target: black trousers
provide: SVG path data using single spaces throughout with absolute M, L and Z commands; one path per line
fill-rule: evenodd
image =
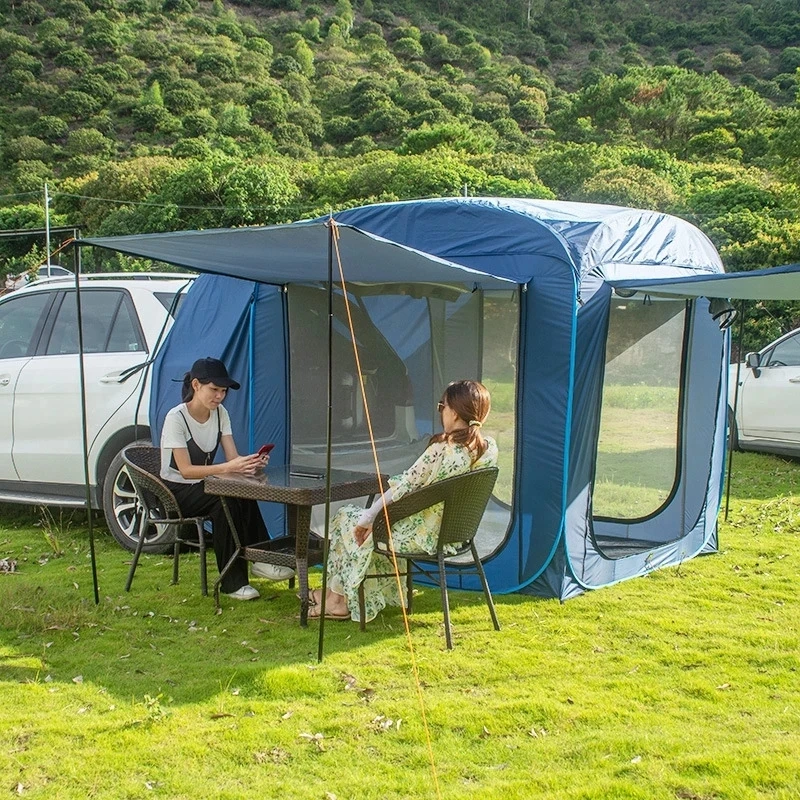
M 184 484 L 168 481 L 183 514 L 190 516 L 209 516 L 212 522 L 213 544 L 219 571 L 223 569 L 236 550 L 235 543 L 219 496 L 205 494 L 202 482 Z M 256 501 L 229 497 L 226 501 L 242 545 L 248 545 L 268 539 L 268 534 Z M 221 585 L 221 592 L 230 593 L 249 583 L 248 564 L 244 559 L 238 559 L 228 572 Z

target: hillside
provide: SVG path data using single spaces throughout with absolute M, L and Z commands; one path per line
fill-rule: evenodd
M 746 269 L 800 259 L 798 204 L 800 120 L 796 99 L 800 46 L 800 15 L 794 2 L 667 1 L 649 6 L 629 0 L 417 0 L 311 3 L 298 0 L 253 0 L 231 4 L 193 0 L 0 0 L 0 109 L 0 229 L 36 228 L 43 223 L 42 186 L 49 182 L 54 224 L 80 225 L 84 232 L 110 233 L 279 222 L 373 200 L 449 195 L 463 193 L 576 199 L 656 208 L 683 215 L 707 230 L 731 269 Z M 2 244 L 0 272 L 17 272 L 42 254 L 25 239 Z

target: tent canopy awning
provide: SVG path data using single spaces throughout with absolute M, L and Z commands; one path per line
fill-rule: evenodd
M 82 239 L 76 243 L 81 246 L 95 246 L 138 257 L 160 261 L 200 272 L 213 273 L 271 284 L 316 283 L 328 281 L 329 222 L 314 221 L 283 225 L 190 231 Z M 423 283 L 456 284 L 487 289 L 512 289 L 517 285 L 513 281 L 463 266 L 377 236 L 350 225 L 335 223 L 339 241 L 339 249 L 345 280 L 354 283 Z M 334 281 L 338 282 L 339 274 L 334 253 Z
M 694 297 L 723 298 L 743 300 L 791 300 L 800 299 L 800 263 L 745 272 L 690 276 L 676 279 L 675 278 L 640 280 L 629 279 L 607 281 L 614 289 L 626 292 L 640 291 L 647 294 L 677 297 Z

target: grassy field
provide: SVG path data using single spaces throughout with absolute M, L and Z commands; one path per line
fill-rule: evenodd
M 576 598 L 566 604 L 515 595 L 497 598 L 502 631 L 494 632 L 480 596 L 452 592 L 455 651 L 445 651 L 437 590 L 421 589 L 411 621 L 411 641 L 424 705 L 419 703 L 411 657 L 398 609 L 387 611 L 362 634 L 354 623 L 328 623 L 324 663 L 316 661 L 317 627 L 298 628 L 296 600 L 285 584 L 260 584 L 262 599 L 213 611 L 213 602 L 200 596 L 196 555 L 183 557 L 181 584 L 170 587 L 170 558 L 144 557 L 130 595 L 122 592 L 128 557 L 101 532 L 98 544 L 100 605 L 94 603 L 84 527 L 59 518 L 40 525 L 37 511 L 6 506 L 0 509 L 0 557 L 17 559 L 17 573 L 0 574 L 0 795 L 39 798 L 414 798 L 639 798 L 650 800 L 794 799 L 800 796 L 800 607 L 797 584 L 800 567 L 800 464 L 746 453 L 736 458 L 730 519 L 720 529 L 721 553 Z

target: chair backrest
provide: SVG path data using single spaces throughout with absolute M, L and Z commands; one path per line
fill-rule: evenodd
M 439 481 L 409 493 L 388 506 L 390 525 L 413 514 L 439 503 L 444 503 L 444 508 L 438 543 L 439 549 L 448 544 L 469 543 L 475 535 L 489 500 L 498 475 L 498 468 L 489 466 Z M 389 542 L 384 513 L 380 512 L 373 523 L 373 540 L 376 548 L 388 550 Z
M 159 448 L 151 446 L 132 445 L 123 450 L 122 457 L 134 486 L 140 497 L 148 508 L 152 507 L 154 497 L 165 519 L 178 519 L 182 517 L 178 504 L 172 492 L 159 476 L 161 465 L 161 454 Z

